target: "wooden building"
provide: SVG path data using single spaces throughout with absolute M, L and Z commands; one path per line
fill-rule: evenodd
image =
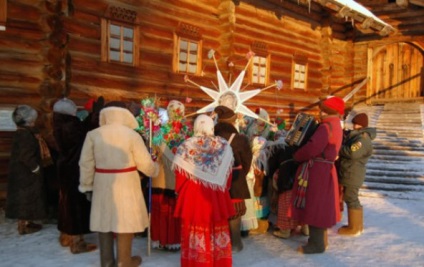
M 357 1 L 378 17 L 378 20 L 332 0 L 93 0 L 0 0 L 0 114 L 8 114 L 16 104 L 29 104 L 37 107 L 41 114 L 39 123 L 47 139 L 51 134 L 51 106 L 60 96 L 67 96 L 82 106 L 88 99 L 103 96 L 107 100 L 139 101 L 147 96 L 156 96 L 164 102 L 175 99 L 185 102 L 189 114 L 207 105 L 213 101 L 199 86 L 217 88 L 217 67 L 230 85 L 243 70 L 247 70 L 241 90 L 267 89 L 243 103 L 253 111 L 260 106 L 264 108 L 274 117 L 282 117 L 290 122 L 299 111 L 315 112 L 319 97 L 330 95 L 347 96 L 354 88 L 361 88 L 348 101 L 349 106 L 361 103 L 376 104 L 388 101 L 422 101 L 424 72 L 423 64 L 424 46 L 424 0 L 368 0 Z M 10 144 L 13 132 L 6 128 L 0 128 L 0 197 L 4 198 Z M 274 86 L 275 81 L 283 81 L 282 88 Z M 214 50 L 216 62 L 209 55 Z

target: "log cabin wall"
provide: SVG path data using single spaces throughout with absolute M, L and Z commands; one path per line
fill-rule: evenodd
M 51 105 L 63 91 L 63 61 L 61 50 L 66 39 L 61 31 L 60 15 L 62 2 L 49 1 L 38 1 L 8 0 L 7 5 L 7 12 L 6 31 L 0 31 L 0 56 L 2 64 L 0 64 L 0 107 L 14 108 L 17 104 L 25 104 L 33 106 L 39 113 L 37 124 L 42 129 L 42 133 L 51 146 L 53 146 L 51 135 Z M 1 144 L 0 149 L 0 201 L 4 201 L 6 194 L 6 188 L 11 144 L 14 131 L 0 131 Z
M 331 94 L 343 96 L 352 88 L 356 78 L 361 78 L 364 73 L 356 68 L 356 53 L 349 33 L 340 21 L 320 14 L 327 12 L 315 4 L 309 13 L 307 8 L 290 1 L 277 1 L 284 9 L 263 5 L 258 4 L 269 1 L 191 0 L 152 1 L 118 0 L 28 1 L 22 0 L 10 0 L 8 7 L 7 30 L 0 33 L 0 56 L 7 64 L 0 65 L 0 104 L 16 105 L 22 103 L 34 105 L 40 110 L 40 125 L 47 140 L 51 134 L 51 108 L 54 101 L 63 95 L 68 96 L 81 106 L 90 98 L 105 97 L 106 101 L 120 100 L 137 102 L 148 96 L 156 96 L 165 101 L 175 99 L 185 102 L 188 114 L 212 102 L 211 98 L 197 87 L 185 82 L 183 74 L 173 72 L 174 34 L 181 23 L 191 25 L 199 30 L 202 40 L 202 75 L 189 77 L 199 85 L 212 88 L 217 84 L 216 69 L 213 59 L 208 58 L 209 49 L 215 50 L 219 68 L 228 81 L 233 80 L 246 65 L 246 56 L 254 42 L 264 44 L 270 56 L 270 78 L 267 85 L 281 79 L 285 86 L 280 90 L 273 88 L 265 91 L 244 103 L 253 110 L 262 106 L 274 117 L 283 117 L 290 123 L 300 110 L 316 114 L 316 104 L 320 96 Z M 139 31 L 136 35 L 141 46 L 137 52 L 139 65 L 135 66 L 105 62 L 102 57 L 102 19 L 106 17 L 111 7 L 125 9 L 136 14 Z M 308 61 L 308 74 L 306 90 L 292 88 L 293 57 L 302 57 Z M 5 160 L 0 162 L 2 170 L 6 168 L 8 148 L 4 145 L 0 149 Z M 242 90 L 256 89 L 245 77 Z M 4 184 L 7 172 L 0 172 L 1 178 Z

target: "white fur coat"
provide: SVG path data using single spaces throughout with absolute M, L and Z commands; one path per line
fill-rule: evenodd
M 90 230 L 98 232 L 132 233 L 144 231 L 148 225 L 148 216 L 146 206 L 142 192 L 140 177 L 137 171 L 112 173 L 97 173 L 94 168 L 107 169 L 123 169 L 135 166 L 140 171 L 149 176 L 158 176 L 158 166 L 153 161 L 140 135 L 133 130 L 138 126 L 136 119 L 128 110 L 117 107 L 110 107 L 102 110 L 100 114 L 100 127 L 88 133 L 84 143 L 79 163 L 80 167 L 80 182 L 79 191 L 84 192 L 93 191 L 90 221 Z

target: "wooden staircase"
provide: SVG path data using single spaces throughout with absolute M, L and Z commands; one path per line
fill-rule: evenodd
M 420 103 L 394 103 L 377 106 L 358 106 L 354 108 L 354 112 L 358 113 L 363 112 L 367 113 L 369 117 L 369 127 L 377 127 L 377 137 L 373 142 L 374 148 L 374 152 L 367 165 L 367 170 L 365 182 L 360 192 L 361 195 L 373 196 L 380 197 L 384 196 L 400 198 L 417 199 L 424 199 L 424 170 L 423 123 L 424 105 Z

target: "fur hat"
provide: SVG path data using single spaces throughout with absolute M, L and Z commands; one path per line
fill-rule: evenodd
M 76 116 L 77 111 L 77 107 L 73 101 L 65 97 L 59 100 L 54 104 L 53 108 L 53 112 L 69 115 Z
M 366 127 L 368 127 L 368 118 L 367 114 L 363 113 L 361 113 L 357 114 L 352 120 L 352 123 L 355 124 L 359 125 L 365 128 Z
M 214 111 L 218 116 L 218 122 L 225 122 L 232 123 L 236 121 L 237 117 L 233 110 L 225 106 L 224 106 L 220 105 L 222 106 L 217 106 Z
M 340 98 L 336 96 L 331 96 L 320 102 L 320 109 L 326 113 L 332 115 L 338 114 L 339 115 L 343 115 L 344 113 L 345 104 L 343 100 L 343 99 Z
M 36 110 L 31 107 L 27 105 L 20 105 L 15 108 L 15 109 L 12 115 L 13 120 L 17 126 L 31 126 L 36 120 L 38 116 L 38 114 Z

